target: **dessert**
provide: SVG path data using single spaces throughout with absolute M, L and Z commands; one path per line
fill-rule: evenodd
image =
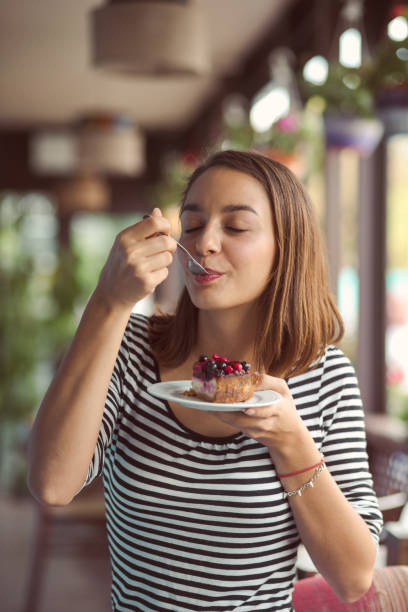
M 201 355 L 197 361 L 193 364 L 192 385 L 191 391 L 185 392 L 190 395 L 194 395 L 200 399 L 211 402 L 224 403 L 229 403 L 242 402 L 251 398 L 254 392 L 256 386 L 260 380 L 260 374 L 257 372 L 251 372 L 249 363 L 245 361 L 230 360 L 213 352 L 211 359 L 205 355 Z

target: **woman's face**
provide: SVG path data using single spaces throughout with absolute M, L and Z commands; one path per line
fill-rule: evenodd
M 195 275 L 187 269 L 187 256 L 181 256 L 188 291 L 193 303 L 200 309 L 228 309 L 252 302 L 260 296 L 268 283 L 272 271 L 275 252 L 275 243 L 270 202 L 261 183 L 246 173 L 222 167 L 213 167 L 203 173 L 192 185 L 187 194 L 181 218 L 182 231 L 181 242 L 189 251 L 208 271 L 209 275 Z

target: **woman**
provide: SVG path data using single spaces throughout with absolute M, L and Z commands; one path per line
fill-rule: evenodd
M 68 353 L 41 405 L 31 437 L 29 482 L 34 495 L 45 504 L 64 504 L 103 470 L 112 571 L 112 610 L 230 611 L 290 610 L 297 547 L 301 539 L 319 570 L 343 600 L 351 602 L 362 596 L 371 583 L 381 519 L 368 470 L 363 417 L 357 382 L 350 362 L 333 344 L 342 336 L 342 322 L 326 286 L 316 223 L 303 187 L 287 168 L 256 153 L 229 151 L 217 153 L 193 173 L 186 187 L 181 207 L 182 243 L 209 273 L 195 276 L 188 270 L 186 257 L 182 257 L 186 287 L 174 316 L 130 316 L 133 306 L 164 280 L 177 245 L 169 235 L 169 224 L 156 208 L 151 216 L 119 233 Z M 283 399 L 271 406 L 250 408 L 240 412 L 206 412 L 156 399 L 145 390 L 152 382 L 190 379 L 193 363 L 199 355 L 214 352 L 249 362 L 263 373 L 261 388 L 278 390 Z

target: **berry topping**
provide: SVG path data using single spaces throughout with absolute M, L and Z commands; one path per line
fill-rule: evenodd
M 232 374 L 237 375 L 242 375 L 246 373 L 250 370 L 250 365 L 247 361 L 230 360 L 213 352 L 211 359 L 205 355 L 200 355 L 199 359 L 193 364 L 193 372 L 194 376 L 202 379 L 209 380 L 215 377 L 216 378 L 223 376 L 227 376 Z
M 217 366 L 217 364 L 213 361 L 208 361 L 205 365 L 205 370 L 206 378 L 209 379 L 217 376 L 219 373 Z

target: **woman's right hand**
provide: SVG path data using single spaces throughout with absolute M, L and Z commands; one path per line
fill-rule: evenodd
M 171 263 L 173 258 L 172 254 L 177 250 L 177 242 L 169 235 L 170 227 L 170 222 L 162 216 L 160 209 L 155 208 L 150 216 L 120 232 L 116 238 L 100 276 L 95 292 L 98 298 L 109 306 L 118 306 L 132 309 L 134 304 L 151 293 L 168 275 L 168 267 Z

